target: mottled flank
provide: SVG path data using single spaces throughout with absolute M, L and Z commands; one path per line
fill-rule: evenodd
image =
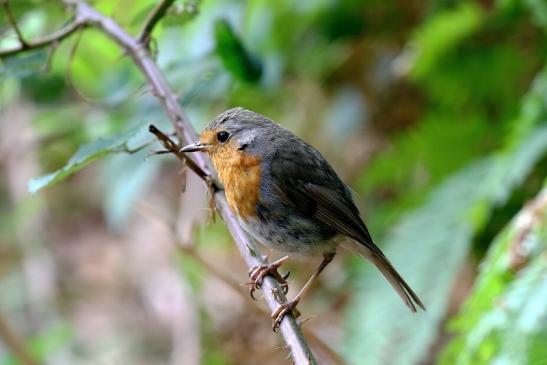
M 224 186 L 227 199 L 231 209 L 237 213 L 241 219 L 245 220 L 256 217 L 256 208 L 259 198 L 260 180 L 261 174 L 260 157 L 252 155 L 238 149 L 239 146 L 233 141 L 223 144 L 216 142 L 216 131 L 212 130 L 206 130 L 201 137 L 201 142 L 215 146 L 209 153 L 213 163 L 218 173 L 219 178 Z

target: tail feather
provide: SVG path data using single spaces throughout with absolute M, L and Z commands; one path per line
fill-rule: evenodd
M 343 247 L 349 250 L 357 253 L 362 256 L 375 265 L 396 291 L 401 298 L 405 303 L 413 312 L 417 312 L 417 306 L 426 311 L 425 307 L 419 298 L 384 255 L 380 253 L 374 252 L 362 244 L 355 241 L 343 242 Z

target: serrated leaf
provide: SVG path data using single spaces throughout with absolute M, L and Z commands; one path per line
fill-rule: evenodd
M 439 364 L 462 364 L 460 365 L 503 363 L 519 365 L 530 364 L 539 364 L 538 359 L 547 360 L 547 349 L 545 345 L 547 338 L 547 260 L 543 257 L 547 252 L 547 187 L 545 187 L 532 204 L 527 204 L 503 232 L 496 238 L 489 251 L 472 293 L 464 305 L 459 316 L 451 322 L 452 331 L 457 331 L 457 335 L 445 349 L 440 358 Z
M 216 51 L 226 69 L 236 77 L 244 81 L 251 82 L 255 82 L 260 79 L 262 72 L 262 66 L 256 57 L 249 53 L 241 40 L 236 34 L 229 23 L 224 20 L 218 20 L 215 24 L 215 29 Z
M 414 364 L 419 362 L 436 337 L 440 323 L 445 315 L 451 289 L 468 252 L 474 232 L 483 223 L 474 221 L 474 217 L 484 217 L 484 212 L 477 216 L 476 208 L 491 210 L 495 204 L 503 202 L 514 186 L 522 181 L 532 167 L 547 151 L 547 126 L 537 128 L 515 151 L 492 156 L 479 161 L 464 169 L 447 180 L 432 192 L 425 204 L 405 216 L 386 239 L 386 254 L 422 299 L 428 311 L 412 315 L 389 286 L 369 265 L 360 272 L 357 294 L 349 312 L 349 331 L 348 342 L 350 358 L 356 364 L 360 364 L 364 358 L 367 364 Z
M 531 90 L 524 99 L 521 114 L 504 150 L 474 163 L 448 179 L 432 192 L 424 205 L 408 213 L 385 239 L 385 252 L 422 299 L 428 312 L 412 315 L 381 277 L 367 265 L 358 276 L 358 293 L 349 309 L 348 342 L 348 353 L 355 364 L 366 358 L 367 364 L 417 364 L 436 338 L 439 327 L 447 309 L 450 291 L 468 253 L 473 234 L 480 229 L 493 208 L 507 199 L 514 186 L 520 184 L 537 161 L 547 153 L 547 108 L 543 92 L 546 73 L 544 69 L 537 77 Z
M 63 167 L 54 172 L 31 180 L 28 184 L 28 189 L 30 193 L 35 193 L 40 190 L 56 183 L 75 173 L 96 160 L 110 153 L 115 152 L 145 127 L 143 122 L 123 133 L 118 134 L 108 138 L 101 138 L 93 142 L 80 147 L 78 150 Z

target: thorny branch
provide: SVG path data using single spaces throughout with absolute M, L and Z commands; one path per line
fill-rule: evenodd
M 24 39 L 19 36 L 20 45 L 15 47 L 2 50 L 0 50 L 0 58 L 4 58 L 10 56 L 33 49 L 37 49 L 44 48 L 51 45 L 54 45 L 71 35 L 85 26 L 85 22 L 81 19 L 77 19 L 71 22 L 62 28 L 46 36 L 35 39 L 31 41 L 24 41 Z M 19 35 L 20 33 L 17 27 L 13 27 Z
M 162 144 L 169 152 L 174 154 L 186 164 L 192 171 L 209 185 L 213 188 L 213 193 L 221 190 L 217 182 L 212 179 L 211 175 L 206 173 L 191 159 L 183 153 L 179 152 L 181 146 L 179 146 L 175 143 L 166 135 L 158 129 L 153 125 L 149 125 L 149 131 L 157 137 Z
M 247 308 L 256 314 L 262 316 L 271 314 L 264 307 L 259 305 L 257 301 L 250 301 L 245 292 L 241 290 L 241 285 L 234 277 L 211 262 L 192 244 L 185 243 L 180 240 L 176 233 L 176 223 L 147 204 L 141 204 L 139 211 L 146 217 L 153 220 L 164 227 L 167 231 L 176 248 L 183 256 L 191 258 L 204 268 L 207 274 L 215 278 L 231 289 L 242 298 Z M 337 365 L 344 365 L 347 363 L 333 349 L 320 338 L 308 327 L 302 326 L 305 336 L 323 358 L 330 360 L 330 363 Z
M 197 136 L 180 104 L 151 55 L 147 46 L 138 39 L 130 35 L 113 20 L 99 12 L 82 0 L 64 0 L 65 5 L 74 6 L 75 20 L 65 27 L 55 33 L 32 42 L 21 42 L 20 46 L 11 49 L 0 51 L 0 57 L 11 55 L 35 48 L 40 48 L 60 41 L 84 26 L 92 26 L 101 31 L 119 45 L 133 60 L 147 80 L 153 93 L 157 97 L 174 126 L 178 140 L 182 143 L 189 143 L 195 140 Z M 254 267 L 264 263 L 264 259 L 248 236 L 242 229 L 233 213 L 228 206 L 224 193 L 218 189 L 214 195 L 214 201 L 242 256 L 249 267 Z M 293 362 L 298 365 L 316 364 L 316 361 L 302 333 L 300 326 L 291 313 L 283 318 L 279 329 L 292 356 Z M 263 279 L 262 287 L 265 300 L 272 312 L 279 307 L 279 301 L 286 302 L 286 298 L 281 288 L 274 278 L 268 276 Z M 209 160 L 202 154 L 195 155 L 191 158 L 179 156 L 178 149 L 176 155 L 185 160 L 189 167 L 200 176 L 212 184 L 213 169 Z M 143 31 L 145 35 L 152 31 L 155 24 L 164 16 L 171 2 L 166 0 L 160 3 L 149 17 L 149 24 Z M 176 144 L 167 142 L 165 147 L 176 148 Z

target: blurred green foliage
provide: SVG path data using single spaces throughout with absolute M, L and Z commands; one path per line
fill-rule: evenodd
M 132 153 L 131 147 L 129 147 L 130 139 L 143 130 L 144 122 L 139 125 L 135 126 L 126 132 L 104 139 L 99 139 L 91 143 L 81 146 L 78 150 L 68 161 L 62 168 L 50 174 L 29 181 L 28 189 L 31 193 L 35 193 L 41 189 L 57 183 L 72 174 L 78 171 L 87 165 L 109 153 L 120 152 Z M 138 146 L 137 150 L 141 149 Z
M 547 263 L 545 256 L 547 249 L 547 190 L 544 188 L 534 201 L 528 204 L 500 234 L 493 243 L 484 262 L 471 294 L 464 305 L 460 314 L 451 321 L 450 329 L 458 334 L 444 350 L 439 362 L 441 364 L 487 364 L 496 363 L 519 364 L 541 364 L 547 357 L 547 349 L 544 345 L 547 341 Z
M 429 311 L 411 316 L 379 275 L 359 259 L 348 259 L 334 296 L 352 295 L 348 305 L 337 306 L 335 327 L 345 334 L 327 341 L 340 344 L 349 364 L 477 363 L 540 364 L 545 358 L 545 228 L 545 219 L 535 222 L 525 241 L 530 243 L 526 264 L 515 273 L 509 261 L 518 230 L 517 219 L 500 231 L 542 187 L 547 170 L 547 4 L 541 0 L 453 1 L 308 0 L 304 1 L 177 0 L 153 33 L 153 54 L 197 130 L 221 110 L 240 105 L 272 117 L 319 148 L 353 187 L 373 237 L 423 300 Z M 124 153 L 154 140 L 142 129 L 151 122 L 166 131 L 172 128 L 142 75 L 115 43 L 96 30 L 88 29 L 58 44 L 53 53 L 49 48 L 0 59 L 0 111 L 17 121 L 0 119 L 1 135 L 24 139 L 26 132 L 8 133 L 18 125 L 33 131 L 30 144 L 13 143 L 18 163 L 12 165 L 8 152 L 0 155 L 0 230 L 0 289 L 14 293 L 10 298 L 0 295 L 0 309 L 27 326 L 20 326 L 31 347 L 44 340 L 39 358 L 55 357 L 77 362 L 95 351 L 97 360 L 113 346 L 108 339 L 86 347 L 71 328 L 51 337 L 61 339 L 50 346 L 41 334 L 59 326 L 74 326 L 57 310 L 78 295 L 58 293 L 59 304 L 42 305 L 44 321 L 34 324 L 25 309 L 43 304 L 32 300 L 21 268 L 27 255 L 45 251 L 60 261 L 59 233 L 90 224 L 94 233 L 104 221 L 117 237 L 131 230 L 139 200 L 169 190 L 163 177 L 180 168 L 169 158 L 145 158 L 148 149 Z M 18 24 L 27 40 L 50 33 L 73 19 L 59 2 L 9 1 Z M 97 0 L 92 4 L 136 36 L 157 1 Z M 239 336 L 216 340 L 213 319 L 201 311 L 203 364 L 244 363 L 223 346 Z M 222 224 L 200 225 L 193 235 L 199 249 L 221 256 L 230 251 L 229 236 Z M 154 354 L 155 363 L 166 363 L 169 351 L 142 346 L 145 331 L 126 338 L 126 364 Z M 205 270 L 190 257 L 182 257 L 180 274 L 196 296 L 206 290 Z M 22 199 L 12 185 L 15 171 L 32 171 L 29 190 L 40 193 Z M 16 35 L 4 16 L 0 16 L 0 50 L 17 44 Z M 462 273 L 480 266 L 478 278 L 461 280 Z M 474 289 L 457 315 L 462 293 L 472 285 Z M 0 349 L 0 365 L 15 361 Z M 36 224 L 44 210 L 52 212 L 41 226 Z M 26 240 L 25 231 L 40 233 Z M 161 211 L 175 210 L 168 203 Z M 324 285 L 330 290 L 328 271 Z

